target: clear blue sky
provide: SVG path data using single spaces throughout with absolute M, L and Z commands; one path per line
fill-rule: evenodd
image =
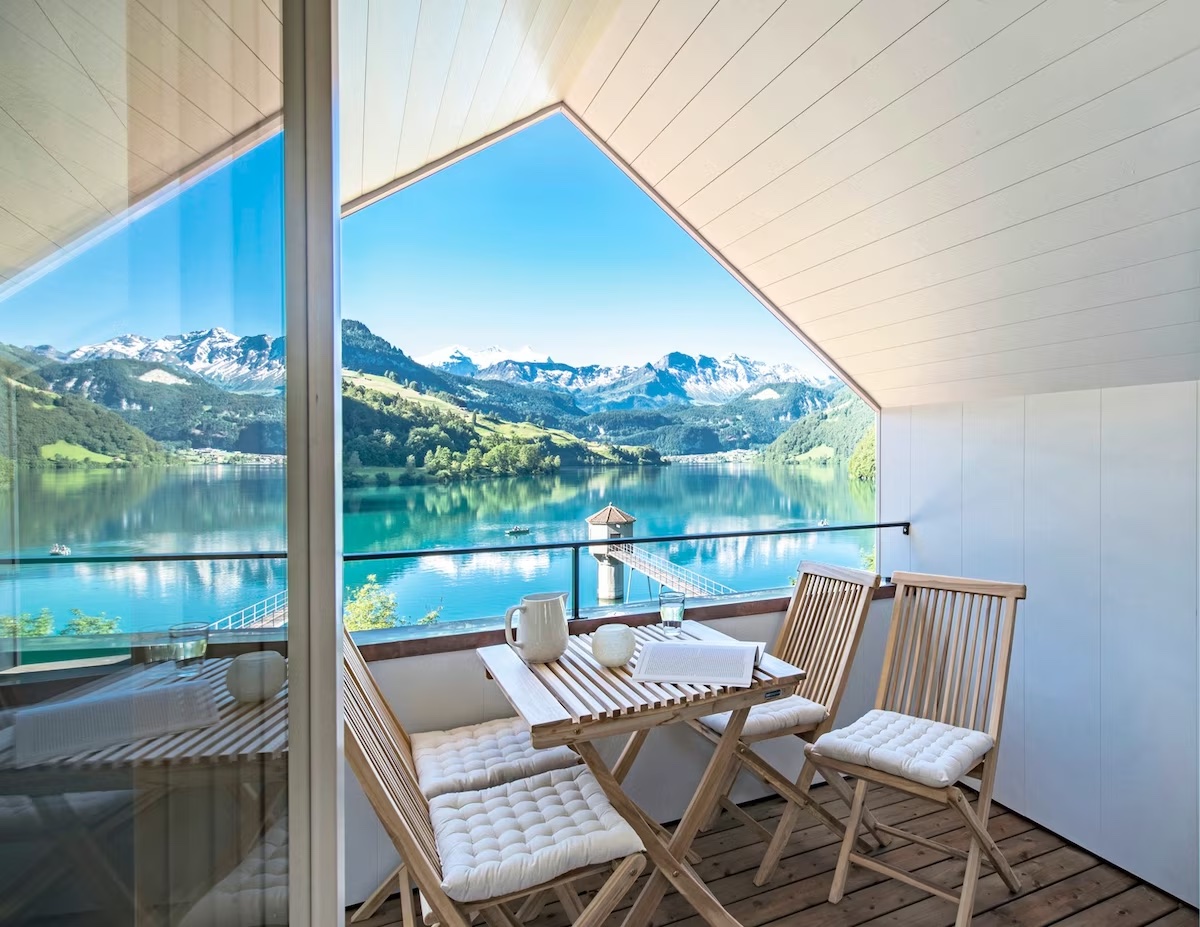
M 524 343 L 567 363 L 640 363 L 672 350 L 723 356 L 731 352 L 821 370 L 809 352 L 564 118 L 556 115 L 344 220 L 342 232 L 342 310 L 415 356 L 449 345 L 521 347 Z M 281 140 L 275 137 L 9 298 L 0 308 L 0 341 L 71 348 L 127 332 L 156 336 L 220 325 L 239 334 L 281 333 Z
M 282 138 L 277 135 L 142 216 L 0 302 L 0 341 L 19 345 L 50 344 L 65 350 L 130 332 L 154 337 L 219 326 L 239 334 L 282 333 Z

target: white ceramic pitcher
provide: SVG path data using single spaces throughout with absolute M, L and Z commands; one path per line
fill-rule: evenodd
M 567 593 L 541 593 L 524 596 L 520 604 L 508 608 L 505 617 L 505 633 L 507 641 L 527 663 L 544 663 L 557 660 L 567 649 L 569 635 L 565 607 Z M 514 633 L 513 617 L 518 612 L 521 616 Z

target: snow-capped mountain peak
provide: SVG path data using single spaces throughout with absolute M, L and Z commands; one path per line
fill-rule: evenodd
M 547 363 L 551 360 L 547 354 L 535 351 L 531 346 L 525 345 L 517 349 L 510 349 L 495 345 L 484 348 L 471 348 L 459 344 L 455 344 L 414 358 L 419 363 L 425 366 L 460 375 L 475 376 L 478 372 L 506 361 L 525 364 L 532 363 Z
M 584 410 L 591 411 L 625 408 L 654 408 L 675 404 L 711 405 L 724 403 L 743 395 L 757 384 L 796 382 L 819 385 L 817 380 L 786 364 L 772 365 L 734 354 L 720 360 L 707 355 L 692 355 L 682 352 L 670 352 L 656 360 L 639 366 L 620 365 L 614 366 L 593 365 L 578 367 L 552 362 L 520 362 L 509 358 L 484 368 L 472 357 L 470 365 L 444 366 L 447 371 L 486 380 L 495 380 L 569 393 Z
M 187 369 L 231 391 L 244 392 L 272 392 L 284 384 L 284 338 L 265 335 L 237 336 L 221 327 L 156 338 L 133 334 L 123 334 L 97 344 L 85 345 L 63 354 L 48 345 L 34 348 L 35 352 L 54 359 L 75 362 L 103 359 L 127 359 L 164 364 Z

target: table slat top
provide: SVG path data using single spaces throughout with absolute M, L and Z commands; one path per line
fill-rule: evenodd
M 745 688 L 694 684 L 635 681 L 632 674 L 644 643 L 669 639 L 658 625 L 633 628 L 638 647 L 631 662 L 614 670 L 601 666 L 591 654 L 591 634 L 571 635 L 566 653 L 558 660 L 547 664 L 527 664 L 505 643 L 478 649 L 479 656 L 514 708 L 529 723 L 535 746 L 547 746 L 605 736 L 742 707 L 793 694 L 798 683 L 804 678 L 804 671 L 767 654 L 755 669 L 751 685 Z M 730 637 L 696 622 L 684 621 L 683 639 L 731 642 Z
M 280 692 L 262 703 L 242 704 L 234 700 L 225 685 L 225 675 L 232 658 L 204 660 L 198 678 L 210 684 L 219 714 L 219 721 L 211 725 L 88 750 L 47 760 L 34 767 L 66 771 L 78 771 L 166 766 L 230 764 L 284 758 L 288 749 L 288 687 L 286 683 Z M 149 671 L 141 667 L 96 685 L 86 687 L 67 696 L 84 697 L 89 693 L 107 693 L 117 689 L 137 685 L 141 674 Z M 0 771 L 16 768 L 11 731 L 3 731 L 0 740 Z M 169 684 L 169 677 L 164 677 L 163 684 Z

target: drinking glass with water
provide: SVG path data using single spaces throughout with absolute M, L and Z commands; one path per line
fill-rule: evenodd
M 193 677 L 199 674 L 207 650 L 209 629 L 206 623 L 187 623 L 170 627 L 171 648 L 175 662 L 176 671 L 180 677 Z
M 659 605 L 661 625 L 668 636 L 680 636 L 685 607 L 685 593 L 665 589 L 661 589 L 659 595 Z

